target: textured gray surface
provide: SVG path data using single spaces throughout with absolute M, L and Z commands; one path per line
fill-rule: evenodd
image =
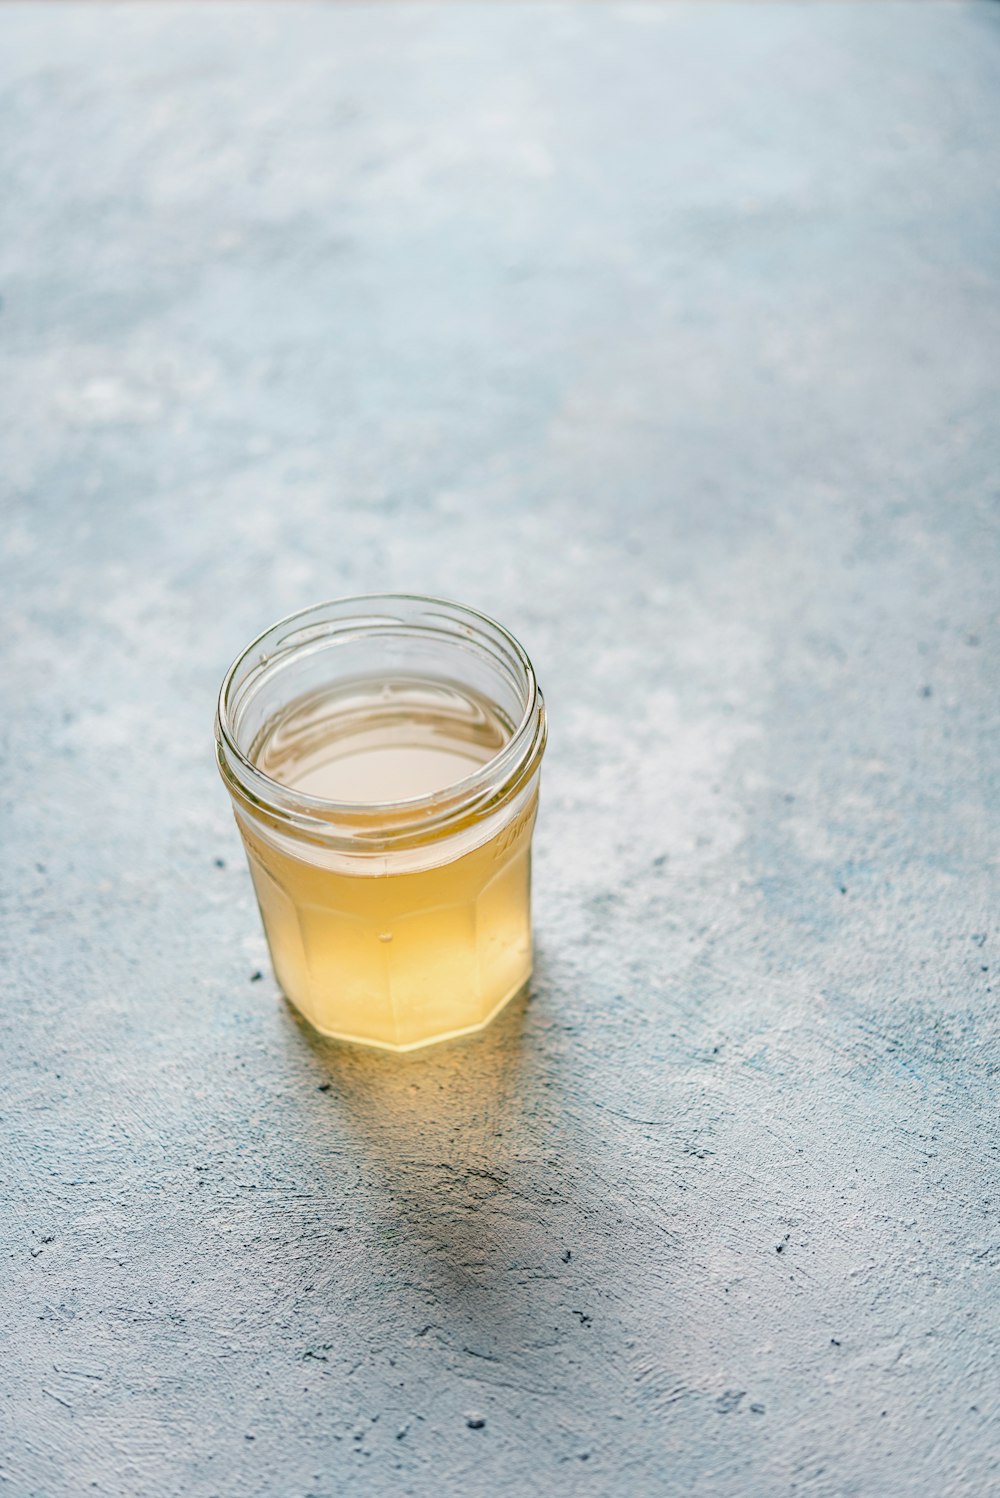
M 541 1494 L 977 1498 L 997 1491 L 997 774 L 1000 259 L 1000 6 L 246 7 L 0 7 L 0 400 L 3 406 L 3 1229 L 0 1490 L 15 1495 Z M 350 1052 L 312 1040 L 278 999 L 210 742 L 213 696 L 227 662 L 258 627 L 322 596 L 388 587 L 438 592 L 476 603 L 516 629 L 536 659 L 552 715 L 535 870 L 539 967 L 531 998 L 474 1041 L 408 1059 Z

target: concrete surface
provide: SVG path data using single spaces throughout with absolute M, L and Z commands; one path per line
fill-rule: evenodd
M 21 1498 L 61 1495 L 622 1495 L 980 1498 L 1000 1491 L 997 1382 L 998 469 L 1000 449 L 1000 7 L 987 4 L 253 7 L 0 6 L 0 398 L 3 408 L 3 1021 L 0 1492 Z M 385 587 L 468 599 L 513 626 L 535 657 L 552 713 L 536 859 L 538 974 L 530 999 L 474 1042 L 401 1060 L 324 1046 L 300 1027 L 278 998 L 211 745 L 213 698 L 225 666 L 253 631 L 322 596 Z

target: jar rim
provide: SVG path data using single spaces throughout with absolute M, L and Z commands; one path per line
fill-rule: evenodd
M 217 701 L 215 723 L 218 765 L 231 796 L 258 817 L 327 845 L 373 850 L 432 839 L 483 815 L 487 809 L 510 798 L 532 774 L 544 750 L 547 728 L 543 699 L 530 657 L 512 633 L 489 615 L 453 600 L 412 593 L 371 593 L 330 599 L 284 616 L 259 634 L 238 654 L 225 674 Z M 243 691 L 278 662 L 346 630 L 391 633 L 393 628 L 431 632 L 457 643 L 474 642 L 484 649 L 499 647 L 508 652 L 507 667 L 516 666 L 525 707 L 507 742 L 492 757 L 463 778 L 429 794 L 393 801 L 362 803 L 315 796 L 282 783 L 260 769 L 239 744 L 233 717 L 239 703 L 235 689 Z M 372 811 L 379 813 L 378 826 L 372 827 Z M 265 652 L 269 644 L 279 648 L 272 655 Z

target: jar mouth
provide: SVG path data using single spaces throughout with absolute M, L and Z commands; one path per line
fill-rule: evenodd
M 515 637 L 498 622 L 476 610 L 449 600 L 414 594 L 369 594 L 336 599 L 300 610 L 277 621 L 241 651 L 225 675 L 218 698 L 215 723 L 218 765 L 233 799 L 258 818 L 330 846 L 378 848 L 423 841 L 465 824 L 517 794 L 536 769 L 544 749 L 547 729 L 543 699 L 530 658 Z M 433 792 L 405 799 L 362 803 L 321 797 L 289 786 L 263 771 L 250 756 L 241 727 L 248 706 L 266 681 L 288 664 L 339 646 L 405 639 L 425 647 L 464 653 L 467 665 L 475 658 L 492 669 L 516 697 L 520 716 L 507 715 L 513 726 L 509 738 L 493 756 L 463 777 Z

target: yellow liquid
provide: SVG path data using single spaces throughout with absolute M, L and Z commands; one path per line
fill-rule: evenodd
M 477 841 L 474 827 L 440 846 L 440 862 L 431 843 L 414 858 L 405 851 L 330 861 L 307 844 L 277 847 L 262 830 L 239 818 L 277 980 L 288 997 L 321 1033 L 402 1050 L 481 1027 L 522 987 L 531 973 L 530 844 L 538 794 Z M 358 804 L 375 830 L 380 824 L 379 804 L 420 797 L 454 785 L 492 758 L 510 738 L 510 726 L 490 703 L 469 691 L 441 682 L 402 679 L 388 682 L 357 683 L 297 700 L 263 727 L 249 755 L 265 774 L 310 795 Z

